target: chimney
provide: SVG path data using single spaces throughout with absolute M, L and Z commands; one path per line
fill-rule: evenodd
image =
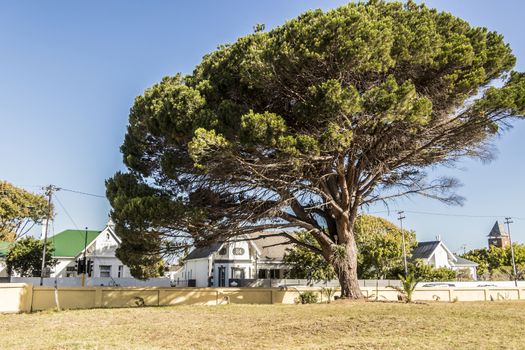
M 111 217 L 109 217 L 109 219 L 106 225 L 106 227 L 107 227 L 114 231 L 115 227 L 115 224 Z

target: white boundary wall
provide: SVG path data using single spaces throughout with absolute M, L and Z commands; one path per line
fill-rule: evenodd
M 89 277 L 85 279 L 85 286 L 96 287 L 167 287 L 171 287 L 171 282 L 169 278 L 153 278 L 146 280 L 141 280 L 133 278 L 91 278 Z M 81 286 L 81 277 L 69 277 L 67 278 L 44 278 L 43 285 L 46 286 L 54 286 L 56 280 L 58 286 L 62 286 L 77 287 Z M 40 286 L 40 278 L 36 277 L 11 277 L 11 283 L 27 283 L 36 286 Z

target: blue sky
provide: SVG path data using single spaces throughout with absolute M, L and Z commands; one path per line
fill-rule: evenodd
M 346 1 L 194 1 L 185 3 L 176 1 L 100 1 L 80 2 L 56 1 L 18 1 L 0 2 L 0 178 L 33 191 L 46 184 L 97 194 L 104 194 L 104 180 L 123 168 L 119 149 L 126 129 L 128 113 L 134 98 L 165 75 L 190 72 L 203 55 L 252 31 L 254 23 L 263 23 L 270 29 L 310 8 L 330 9 Z M 465 243 L 468 249 L 486 245 L 486 236 L 497 216 L 525 217 L 524 205 L 525 187 L 522 180 L 525 138 L 525 122 L 519 123 L 495 143 L 499 151 L 499 157 L 490 164 L 468 161 L 462 162 L 461 169 L 446 169 L 439 172 L 458 177 L 464 184 L 459 193 L 468 199 L 463 207 L 448 207 L 430 200 L 418 199 L 404 200 L 391 207 L 391 213 L 380 214 L 394 221 L 396 210 L 406 210 L 405 227 L 416 230 L 419 240 L 430 240 L 438 233 L 455 252 Z M 429 6 L 448 11 L 467 20 L 474 25 L 484 26 L 502 33 L 517 57 L 517 70 L 525 70 L 525 44 L 523 40 L 525 1 L 440 0 L 426 2 Z M 110 206 L 105 199 L 59 191 L 54 232 L 75 227 L 103 228 Z M 525 219 L 515 219 L 512 228 L 514 240 L 525 242 Z M 414 211 L 460 215 L 489 216 L 475 217 L 424 215 Z

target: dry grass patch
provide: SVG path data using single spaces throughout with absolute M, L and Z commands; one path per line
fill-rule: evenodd
M 422 349 L 444 348 L 449 349 L 519 349 L 525 347 L 525 302 L 403 304 L 399 303 L 369 303 L 346 303 L 323 305 L 256 305 L 190 306 L 124 309 L 99 309 L 12 315 L 0 315 L 1 326 L 0 342 L 2 349 L 241 349 L 403 349 L 407 348 Z

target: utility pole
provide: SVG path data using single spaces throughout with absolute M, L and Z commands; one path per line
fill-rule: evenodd
M 85 276 L 87 268 L 86 251 L 87 245 L 87 241 L 88 229 L 89 228 L 85 227 L 85 242 L 83 256 L 83 264 L 82 277 L 81 281 L 82 283 L 82 287 L 86 286 L 85 285 Z
M 49 185 L 43 188 L 48 199 L 48 214 L 46 219 L 44 235 L 43 250 L 40 281 L 40 286 L 43 286 L 43 281 L 45 273 L 46 256 L 47 242 L 49 222 L 51 220 L 52 212 L 51 206 L 52 200 L 52 196 L 54 192 L 59 190 L 59 188 L 53 185 Z
M 511 236 L 510 224 L 513 223 L 512 218 L 510 217 L 506 217 L 505 220 L 505 224 L 507 224 L 508 233 L 509 237 L 509 241 L 510 245 L 511 255 L 513 270 L 515 286 L 517 287 L 517 271 L 515 263 L 515 259 L 513 246 Z
M 405 240 L 405 236 L 403 228 L 403 219 L 407 218 L 404 215 L 403 217 L 404 211 L 399 211 L 398 214 L 398 219 L 400 222 L 400 227 L 402 235 L 402 245 L 403 253 L 404 265 L 405 277 L 408 276 L 408 271 L 406 253 Z

